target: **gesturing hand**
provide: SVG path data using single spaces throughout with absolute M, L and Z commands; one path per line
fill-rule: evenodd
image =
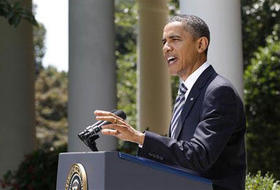
M 145 135 L 141 132 L 136 130 L 122 119 L 113 113 L 105 111 L 100 110 L 96 110 L 94 113 L 96 117 L 96 120 L 100 120 L 107 121 L 111 122 L 113 124 L 103 125 L 102 127 L 102 131 L 101 129 L 102 134 L 107 135 L 115 136 L 120 139 L 123 140 L 137 143 L 141 145 L 143 145 Z

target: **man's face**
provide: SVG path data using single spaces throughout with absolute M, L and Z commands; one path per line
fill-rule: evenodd
M 163 45 L 162 50 L 163 48 L 163 54 L 165 59 L 168 66 L 169 74 L 173 75 L 177 75 L 184 80 L 187 78 L 197 60 L 198 56 L 197 46 L 197 42 L 191 34 L 185 30 L 181 22 L 173 22 L 168 24 L 164 27 L 163 34 L 163 40 L 162 38 Z

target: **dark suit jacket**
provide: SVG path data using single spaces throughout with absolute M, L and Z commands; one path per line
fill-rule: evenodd
M 229 81 L 216 73 L 212 66 L 209 66 L 200 76 L 192 88 L 184 105 L 175 133 L 176 140 L 146 131 L 144 143 L 142 148 L 138 150 L 138 155 L 144 157 L 149 158 L 167 164 L 182 167 L 193 170 L 202 176 L 212 180 L 214 189 L 244 190 L 246 167 L 246 158 L 244 141 L 245 127 L 245 116 L 242 102 L 238 94 Z

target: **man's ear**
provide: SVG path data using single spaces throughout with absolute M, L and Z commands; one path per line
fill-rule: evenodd
M 209 43 L 208 39 L 205 37 L 200 37 L 197 41 L 197 49 L 199 53 L 203 53 L 207 48 Z

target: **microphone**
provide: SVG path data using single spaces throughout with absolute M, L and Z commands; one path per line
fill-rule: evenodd
M 111 122 L 105 121 L 100 121 L 102 120 L 98 121 L 92 125 L 88 126 L 82 133 L 84 132 L 87 133 L 92 133 L 96 134 L 101 131 L 102 128 L 100 128 L 104 125 L 111 124 Z M 111 112 L 118 116 L 122 118 L 122 119 L 126 119 L 126 114 L 121 110 L 118 110 Z
M 99 138 L 99 136 L 98 134 L 101 130 L 103 125 L 110 124 L 112 123 L 107 121 L 101 121 L 101 120 L 87 127 L 86 128 L 86 129 L 79 133 L 78 136 L 91 150 L 96 151 L 97 151 L 96 144 L 95 145 L 95 140 Z M 126 114 L 121 110 L 112 110 L 114 111 L 110 111 L 123 119 L 126 119 Z

